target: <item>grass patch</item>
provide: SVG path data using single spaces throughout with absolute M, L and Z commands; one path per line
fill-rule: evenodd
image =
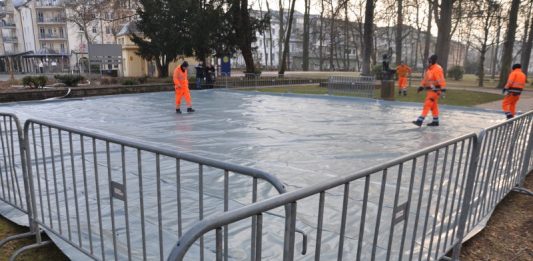
M 28 261 L 42 261 L 51 260 L 58 261 L 69 260 L 55 245 L 51 244 L 51 245 L 46 246 L 32 250 L 26 251 L 22 255 L 18 256 L 17 260 Z M 0 250 L 0 261 L 7 261 L 13 252 L 22 247 L 31 244 L 35 243 L 34 238 L 28 238 L 10 242 L 2 247 Z M 28 229 L 17 225 L 2 217 L 0 217 L 0 239 L 3 239 L 9 236 L 26 232 L 28 231 Z
M 444 98 L 439 99 L 439 104 L 453 105 L 458 106 L 466 106 L 468 107 L 491 102 L 503 99 L 503 95 L 475 91 L 461 90 L 447 90 L 446 94 Z M 418 94 L 416 92 L 416 88 L 409 88 L 407 96 L 396 96 L 396 101 L 413 102 L 418 102 L 422 103 L 425 99 L 425 91 Z
M 469 107 L 481 104 L 495 101 L 503 99 L 503 95 L 475 91 L 463 90 L 448 90 L 446 94 L 446 98 L 442 98 L 439 100 L 439 104 L 453 105 L 458 106 L 465 106 Z M 246 91 L 254 91 L 270 93 L 283 93 L 306 94 L 328 94 L 327 88 L 321 87 L 317 85 L 306 85 L 304 86 L 294 86 L 274 87 L 250 89 L 242 89 Z M 416 102 L 423 103 L 426 96 L 424 92 L 417 94 L 416 91 L 417 88 L 409 88 L 407 96 L 396 96 L 396 101 L 409 102 Z M 380 97 L 380 90 L 376 90 L 373 97 Z M 344 95 L 348 97 L 352 95 Z

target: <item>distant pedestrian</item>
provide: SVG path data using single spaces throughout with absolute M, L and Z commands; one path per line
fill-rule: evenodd
M 206 80 L 208 88 L 213 88 L 213 85 L 215 81 L 216 70 L 214 66 L 211 64 L 209 64 L 206 68 Z
M 182 98 L 185 98 L 187 107 L 187 112 L 192 112 L 196 111 L 192 107 L 192 103 L 189 89 L 188 72 L 188 63 L 189 62 L 185 61 L 175 69 L 173 75 L 173 79 L 175 86 L 175 95 L 176 113 L 181 114 L 181 102 Z
M 44 65 L 42 61 L 41 60 L 38 66 L 39 68 L 39 73 L 43 74 L 44 72 Z
M 398 77 L 399 95 L 403 95 L 406 96 L 407 94 L 408 81 L 408 77 L 411 72 L 412 71 L 410 67 L 402 61 L 401 62 L 396 68 L 396 72 Z
M 526 82 L 526 75 L 522 72 L 521 68 L 521 64 L 514 64 L 512 67 L 512 71 L 508 77 L 508 81 L 505 87 L 502 91 L 503 94 L 506 94 L 503 100 L 502 105 L 503 110 L 506 115 L 507 119 L 512 119 L 516 114 L 516 105 L 518 102 L 521 94 L 525 86 Z
M 199 89 L 201 88 L 201 85 L 205 77 L 205 69 L 203 66 L 202 62 L 201 62 L 195 67 L 196 71 L 196 88 Z

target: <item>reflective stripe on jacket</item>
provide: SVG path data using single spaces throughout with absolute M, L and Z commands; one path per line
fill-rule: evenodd
M 510 73 L 506 87 L 510 93 L 521 93 L 525 86 L 526 82 L 526 76 L 519 67 L 518 69 L 515 69 Z
M 437 64 L 434 64 L 429 66 L 426 70 L 424 74 L 424 77 L 421 83 L 421 86 L 434 88 L 439 85 L 441 89 L 446 87 L 446 82 L 444 76 L 443 70 L 441 66 Z

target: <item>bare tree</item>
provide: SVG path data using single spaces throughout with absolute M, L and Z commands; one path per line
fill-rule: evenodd
M 268 30 L 269 32 L 269 53 L 270 67 L 273 67 L 273 43 L 274 45 L 273 37 L 272 26 L 269 26 Z M 271 17 L 271 10 L 269 5 L 269 1 L 266 1 L 266 6 L 268 10 L 269 17 Z
M 474 27 L 482 34 L 475 36 L 478 45 L 474 45 L 474 48 L 478 50 L 480 54 L 478 69 L 478 87 L 484 87 L 485 66 L 484 68 L 485 62 L 486 54 L 488 50 L 488 42 L 491 30 L 495 25 L 495 21 L 497 13 L 497 11 L 501 6 L 494 0 L 483 0 L 476 3 L 478 11 L 479 9 L 480 21 L 476 23 L 480 25 Z M 471 28 L 475 26 L 470 26 Z
M 97 26 L 100 16 L 102 9 L 105 5 L 103 0 L 65 0 L 63 4 L 66 10 L 67 15 L 66 20 L 78 26 L 81 32 L 83 33 L 88 44 L 92 44 L 96 38 L 96 35 L 91 35 L 92 28 Z
M 530 0 L 529 7 L 528 15 L 529 17 L 529 28 L 526 20 L 526 27 L 529 30 L 525 30 L 522 48 L 523 52 L 522 51 L 521 62 L 522 68 L 524 72 L 526 75 L 528 74 L 529 66 L 530 59 L 533 46 L 533 16 L 531 16 L 532 9 L 533 5 L 533 0 Z
M 517 27 L 517 20 L 518 12 L 520 5 L 520 0 L 512 0 L 511 8 L 509 15 L 509 21 L 507 29 L 506 37 L 504 42 L 502 60 L 502 66 L 500 72 L 500 77 L 499 82 L 497 86 L 499 88 L 503 88 L 507 81 L 510 68 L 513 58 L 513 48 L 515 40 L 515 36 Z
M 396 64 L 400 64 L 402 60 L 402 50 L 403 30 L 403 0 L 396 0 L 397 6 L 397 10 L 396 14 L 397 18 L 396 27 L 395 44 L 396 60 Z
M 304 0 L 304 18 L 303 39 L 303 44 L 302 63 L 302 67 L 303 71 L 308 71 L 309 69 L 309 52 L 310 30 L 310 12 L 311 0 Z
M 440 4 L 435 0 L 433 4 L 435 15 L 435 19 L 438 29 L 438 33 L 436 45 L 436 53 L 439 58 L 439 63 L 443 68 L 446 73 L 447 70 L 448 58 L 450 50 L 450 46 L 452 34 L 452 27 L 453 5 L 458 0 L 442 0 Z
M 374 14 L 375 4 L 374 0 L 367 0 L 365 10 L 365 14 L 364 33 L 363 37 L 364 39 L 363 64 L 363 68 L 362 75 L 370 75 L 371 71 L 371 66 L 370 62 L 374 49 L 373 39 L 374 37 Z
M 281 63 L 284 50 L 283 51 L 285 32 L 285 22 L 284 18 L 285 14 L 284 7 L 284 2 L 283 0 L 279 0 L 278 4 L 279 6 L 279 13 L 278 11 L 279 19 L 279 30 L 278 35 L 279 33 L 278 44 L 278 68 L 281 69 Z
M 285 72 L 287 68 L 287 59 L 290 47 L 290 43 L 291 35 L 293 20 L 295 5 L 296 0 L 292 0 L 292 2 L 290 8 L 289 16 L 288 21 L 287 32 L 284 45 L 282 57 L 281 64 L 280 68 L 278 72 L 279 75 L 284 75 Z
M 323 54 L 324 34 L 324 25 L 325 15 L 324 17 L 325 9 L 325 4 L 324 0 L 321 0 L 320 22 L 319 37 L 319 55 L 320 71 L 324 70 L 323 69 L 324 58 Z
M 422 59 L 424 62 L 429 56 L 429 54 L 431 42 L 431 32 L 432 24 L 433 6 L 433 2 L 432 0 L 428 0 L 428 19 L 426 29 L 425 42 L 424 51 Z
M 496 38 L 494 40 L 494 44 L 495 46 L 492 59 L 492 62 L 491 77 L 493 81 L 495 79 L 499 50 L 500 43 L 501 25 L 502 19 L 501 12 L 501 8 L 497 16 Z

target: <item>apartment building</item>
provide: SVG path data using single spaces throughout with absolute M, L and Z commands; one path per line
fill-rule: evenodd
M 97 10 L 93 10 L 92 16 L 86 28 L 82 28 L 74 22 L 75 12 L 66 7 L 67 0 L 0 0 L 0 72 L 7 72 L 11 61 L 14 72 L 67 72 L 80 68 L 80 59 L 86 59 L 89 43 L 106 44 L 117 43 L 117 35 L 121 28 L 133 18 L 139 0 L 89 0 L 101 7 Z

